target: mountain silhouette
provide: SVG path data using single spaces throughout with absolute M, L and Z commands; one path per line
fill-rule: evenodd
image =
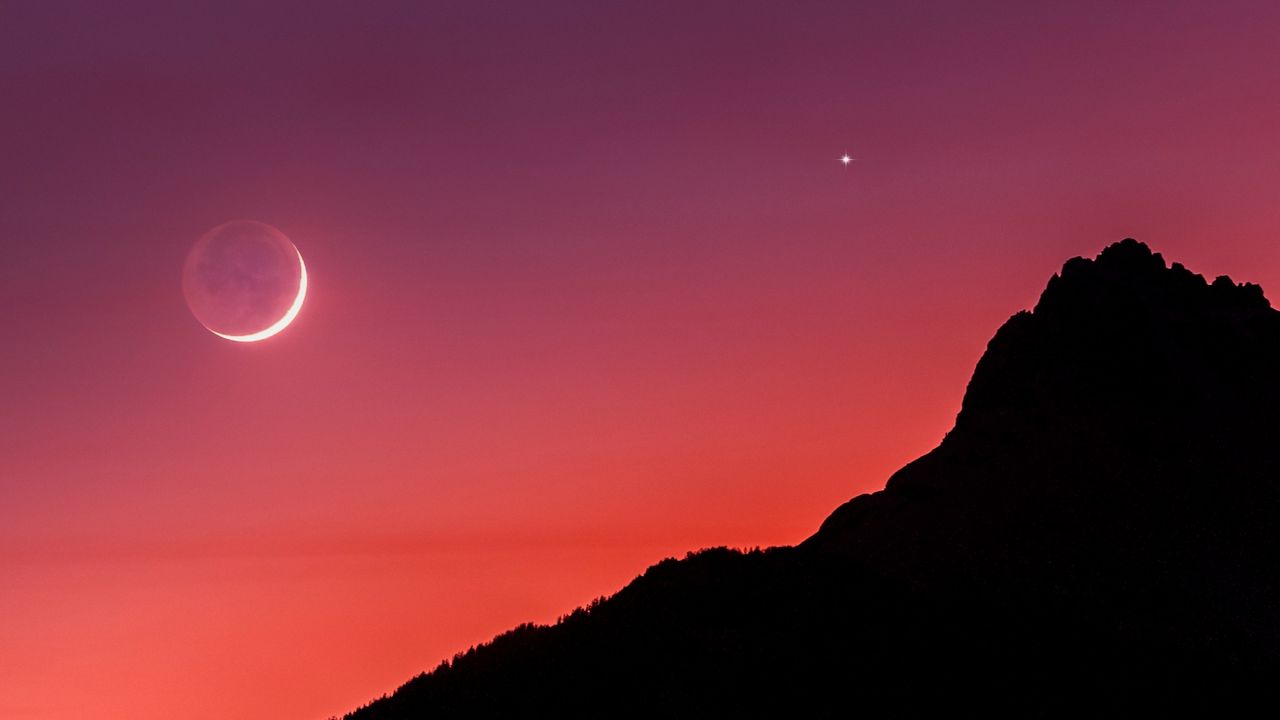
M 1280 319 L 1257 286 L 1203 278 L 1128 238 L 1091 259 L 1073 258 L 1049 282 L 1033 311 L 1016 313 L 998 330 L 975 369 L 953 428 L 935 449 L 895 473 L 880 492 L 858 496 L 834 511 L 815 534 L 797 546 L 743 552 L 718 548 L 659 563 L 614 595 L 571 613 L 552 626 L 523 625 L 456 657 L 348 716 L 349 720 L 384 720 L 463 715 L 629 716 L 914 715 L 929 712 L 1039 716 L 1212 713 L 1276 701 L 1280 648 Z

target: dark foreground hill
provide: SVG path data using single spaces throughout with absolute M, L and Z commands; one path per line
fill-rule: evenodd
M 522 626 L 455 658 L 347 717 L 374 720 L 460 716 L 608 716 L 913 715 L 928 711 L 1043 716 L 1221 712 L 1256 701 L 1274 712 L 1280 675 L 1280 320 L 1256 286 L 1206 280 L 1127 239 L 1106 249 L 1095 260 L 1073 259 L 1049 283 L 1033 312 L 1017 313 L 994 335 L 970 382 L 955 427 L 937 448 L 891 476 L 884 491 L 855 498 L 835 511 L 816 534 L 797 547 L 742 553 L 717 548 L 660 563 L 613 596 L 549 626 Z

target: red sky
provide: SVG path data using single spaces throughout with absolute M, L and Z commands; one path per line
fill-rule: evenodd
M 791 544 L 811 534 L 829 511 L 935 445 L 949 426 L 986 340 L 1011 313 L 1029 306 L 1061 262 L 1130 235 L 1202 273 L 1280 286 L 1280 11 L 1266 3 L 1071 3 L 1045 10 L 1028 3 L 360 3 L 218 3 L 201 11 L 166 3 L 39 2 L 0 5 L 0 632 L 0 717 L 47 720 L 314 719 L 351 709 L 454 653 L 523 621 L 547 621 L 621 585 L 655 561 L 702 546 Z M 308 262 L 309 298 L 293 327 L 250 347 L 217 339 L 190 316 L 180 291 L 183 256 L 203 231 L 235 217 L 266 221 L 289 235 Z

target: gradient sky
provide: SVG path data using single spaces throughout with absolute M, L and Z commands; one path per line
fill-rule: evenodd
M 656 560 L 702 546 L 791 544 L 809 535 L 833 508 L 934 446 L 952 423 L 968 377 L 994 329 L 1029 305 L 1063 261 L 1131 235 L 1199 272 L 1280 287 L 1280 14 L 1275 3 L 826 3 L 734 2 L 73 3 L 0 2 L 0 647 L 0 717 L 47 720 L 309 719 L 346 711 L 519 621 L 547 621 L 621 585 Z M 278 226 L 306 257 L 311 290 L 298 321 L 275 339 L 246 347 L 215 338 L 185 308 L 180 273 L 187 249 L 208 228 L 239 217 Z

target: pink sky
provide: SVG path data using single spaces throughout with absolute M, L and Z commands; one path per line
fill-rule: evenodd
M 822 3 L 489 4 L 467 3 L 350 8 L 344 3 L 178 9 L 169 4 L 46 3 L 0 9 L 0 327 L 0 716 L 46 720 L 321 718 L 351 709 L 458 651 L 523 621 L 548 621 L 622 585 L 652 562 L 702 546 L 791 544 L 808 536 L 833 508 L 934 446 L 951 424 L 970 372 L 995 328 L 1034 299 L 1063 261 L 1131 235 L 1197 271 L 1280 288 L 1280 11 L 1265 4 L 1075 4 L 1045 11 L 1022 3 L 885 3 L 881 9 Z M 308 262 L 309 298 L 293 327 L 249 347 L 216 339 L 189 315 L 179 284 L 185 252 L 205 230 L 235 217 L 266 221 L 290 236 Z

